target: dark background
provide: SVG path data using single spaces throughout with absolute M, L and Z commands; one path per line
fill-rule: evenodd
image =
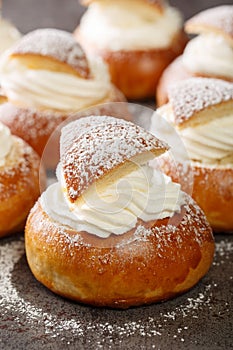
M 48 27 L 53 27 L 70 31 L 74 30 L 78 23 L 81 15 L 84 12 L 85 8 L 80 5 L 78 0 L 3 0 L 3 16 L 12 21 L 21 32 L 25 33 L 37 28 Z M 170 3 L 180 9 L 183 13 L 185 18 L 188 18 L 206 8 L 224 4 L 232 4 L 232 0 L 225 1 L 217 0 L 171 0 Z

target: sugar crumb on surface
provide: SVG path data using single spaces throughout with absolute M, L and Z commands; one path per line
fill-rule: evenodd
M 175 121 L 178 125 L 191 118 L 194 114 L 207 108 L 221 103 L 229 101 L 233 99 L 233 84 L 219 79 L 195 78 L 192 78 L 176 83 L 176 85 L 171 85 L 168 92 L 169 98 L 169 102 L 171 103 L 175 117 Z

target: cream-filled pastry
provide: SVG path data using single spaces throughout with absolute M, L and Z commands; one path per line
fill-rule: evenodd
M 78 41 L 80 41 L 86 51 L 91 55 L 103 58 L 109 67 L 112 81 L 128 98 L 138 99 L 154 96 L 156 83 L 164 68 L 176 57 L 181 54 L 187 41 L 187 39 L 182 30 L 182 16 L 178 10 L 168 5 L 163 1 L 157 0 L 153 1 L 145 0 L 96 0 L 92 1 L 83 1 L 84 5 L 89 5 L 88 9 L 82 18 L 79 26 L 74 33 Z
M 184 51 L 182 56 L 177 59 L 164 71 L 157 89 L 157 101 L 159 105 L 166 103 L 168 98 L 167 93 L 168 86 L 177 81 L 195 76 L 217 78 L 233 82 L 233 5 L 225 5 L 206 10 L 194 16 L 185 23 L 185 29 L 187 33 L 199 35 L 189 41 Z
M 107 102 L 124 101 L 123 97 L 110 82 L 109 74 L 105 64 L 100 59 L 93 62 L 88 59 L 80 46 L 69 32 L 53 29 L 39 29 L 24 36 L 2 59 L 0 65 L 0 72 L 2 79 L 2 88 L 8 99 L 8 103 L 4 104 L 0 107 L 0 120 L 11 128 L 13 133 L 23 138 L 41 155 L 49 137 L 59 124 L 74 113 L 86 108 Z
M 201 78 L 191 78 L 173 85 L 169 89 L 169 102 L 156 111 L 174 126 L 185 146 L 188 154 L 191 160 L 191 166 L 193 173 L 193 197 L 204 211 L 214 230 L 233 231 L 233 220 L 232 216 L 233 206 L 233 83 L 227 82 L 219 79 Z M 177 181 L 179 170 L 182 174 L 182 164 L 177 164 L 177 170 L 168 160 L 164 160 L 164 166 L 165 172 L 175 180 Z M 156 136 L 156 114 L 153 121 L 153 130 L 151 130 Z M 184 173 L 180 176 L 185 179 Z
M 34 150 L 21 139 L 12 135 L 8 127 L 0 123 L 0 237 L 2 237 L 24 229 L 26 218 L 30 210 L 39 196 L 40 195 L 39 176 L 40 161 L 38 156 Z M 41 174 L 41 185 L 44 180 L 42 172 Z
M 32 272 L 39 281 L 56 293 L 83 303 L 100 306 L 108 306 L 118 308 L 124 308 L 168 299 L 191 288 L 208 270 L 213 259 L 214 247 L 212 231 L 202 211 L 189 196 L 180 190 L 180 185 L 174 182 L 160 171 L 152 169 L 148 162 L 162 154 L 168 149 L 166 144 L 133 123 L 107 116 L 92 116 L 77 120 L 68 124 L 62 129 L 60 144 L 60 161 L 57 171 L 58 181 L 47 188 L 33 208 L 27 220 L 25 238 L 27 259 Z

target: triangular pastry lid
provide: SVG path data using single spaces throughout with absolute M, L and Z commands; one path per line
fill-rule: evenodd
M 104 183 L 114 180 L 113 177 L 121 177 L 133 170 L 140 164 L 156 157 L 168 150 L 168 146 L 140 127 L 132 123 L 121 119 L 105 116 L 93 116 L 83 118 L 69 124 L 62 129 L 60 144 L 60 148 L 61 164 L 68 196 L 70 201 L 74 202 L 95 182 L 103 179 Z
M 72 34 L 62 30 L 46 28 L 48 29 L 40 29 L 30 32 L 15 44 L 10 53 L 10 57 L 13 59 L 17 59 L 24 63 L 28 67 L 32 69 L 43 69 L 74 74 L 88 79 L 90 73 L 87 59 L 85 54 L 79 43 L 74 38 Z
M 227 82 L 219 79 L 201 78 L 193 78 L 181 81 L 171 86 L 168 90 L 169 105 L 172 109 L 174 117 L 174 124 L 181 128 L 192 126 L 199 124 L 203 124 L 221 116 L 232 113 L 233 107 L 233 83 Z
M 225 37 L 230 43 L 233 47 L 233 5 L 224 5 L 208 9 L 199 13 L 190 19 L 185 23 L 185 29 L 187 33 L 197 34 L 204 33 L 213 33 L 221 35 Z

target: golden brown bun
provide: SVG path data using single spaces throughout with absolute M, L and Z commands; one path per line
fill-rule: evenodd
M 9 127 L 12 133 L 13 134 L 23 139 L 41 156 L 42 156 L 45 147 L 51 135 L 59 125 L 67 119 L 75 117 L 75 113 L 62 113 L 57 111 L 47 110 L 40 110 L 33 108 L 21 108 L 9 102 L 0 105 L 0 121 Z M 100 103 L 117 102 L 125 102 L 124 96 L 116 89 L 113 87 L 109 94 L 108 98 Z M 127 110 L 124 115 L 126 119 L 131 119 L 130 115 Z M 111 113 L 110 107 L 106 106 L 108 113 Z M 104 114 L 104 106 L 101 109 L 102 114 Z M 98 104 L 95 108 L 99 111 Z
M 76 29 L 74 35 L 88 53 L 94 56 L 100 56 L 108 64 L 112 82 L 116 86 L 120 89 L 127 98 L 132 99 L 145 99 L 150 97 L 154 97 L 156 85 L 164 69 L 178 56 L 182 53 L 188 40 L 186 34 L 181 30 L 174 38 L 169 48 L 158 50 L 116 51 L 116 52 L 104 50 L 101 51 L 91 43 L 87 42 L 86 38 L 82 37 L 79 29 Z
M 103 239 L 85 232 L 77 232 L 68 227 L 52 220 L 43 210 L 38 201 L 28 217 L 25 233 L 26 252 L 29 265 L 36 278 L 53 292 L 76 301 L 97 306 L 106 306 L 116 308 L 127 308 L 132 306 L 152 303 L 171 298 L 189 289 L 199 281 L 207 272 L 212 262 L 214 251 L 214 243 L 211 229 L 203 213 L 187 195 L 186 199 L 187 203 L 182 209 L 182 213 L 174 215 L 172 219 L 165 219 L 146 223 L 139 220 L 136 228 L 122 235 L 112 235 L 108 238 Z
M 184 66 L 182 62 L 182 56 L 180 56 L 173 61 L 164 71 L 160 79 L 159 80 L 156 91 L 156 98 L 157 106 L 161 106 L 167 103 L 168 101 L 168 93 L 169 87 L 180 81 L 188 79 L 193 77 L 214 78 L 221 79 L 226 81 L 233 82 L 233 79 L 221 76 L 210 76 L 202 74 L 195 74 L 187 70 Z
M 179 214 L 175 214 L 170 218 L 145 222 L 139 219 L 133 229 L 120 235 L 116 235 L 110 232 L 108 238 L 102 238 L 84 231 L 78 232 L 70 227 L 55 220 L 45 212 L 43 198 L 36 203 L 28 218 L 25 233 L 26 252 L 29 265 L 33 273 L 38 280 L 54 292 L 77 301 L 94 305 L 121 308 L 150 303 L 170 298 L 190 288 L 202 278 L 209 268 L 213 259 L 214 247 L 212 231 L 203 213 L 190 197 L 184 194 L 184 203 Z M 61 130 L 61 168 L 63 176 L 62 186 L 70 203 L 82 200 L 82 195 L 94 186 L 100 190 L 117 179 L 137 169 L 137 165 L 161 154 L 167 150 L 167 145 L 140 127 L 124 120 L 110 117 L 93 116 L 74 121 Z
M 210 224 L 215 231 L 222 231 L 232 233 L 233 229 L 233 168 L 221 167 L 205 167 L 196 162 L 192 162 L 191 170 L 193 175 L 193 185 L 192 196 L 205 213 Z M 162 160 L 161 161 L 161 165 L 164 172 L 171 177 L 173 181 L 180 183 L 183 190 L 185 191 L 189 190 L 189 183 L 186 183 L 186 179 L 190 179 L 190 175 L 187 171 L 187 167 L 183 167 L 182 164 L 177 163 L 175 167 L 167 158 Z
M 30 147 L 22 140 L 17 137 L 14 137 L 13 146 L 11 151 L 6 160 L 6 163 L 0 167 L 0 237 L 2 237 L 21 230 L 23 230 L 27 216 L 40 194 L 40 184 L 44 186 L 44 175 L 42 172 L 39 177 L 40 159 L 33 149 Z

